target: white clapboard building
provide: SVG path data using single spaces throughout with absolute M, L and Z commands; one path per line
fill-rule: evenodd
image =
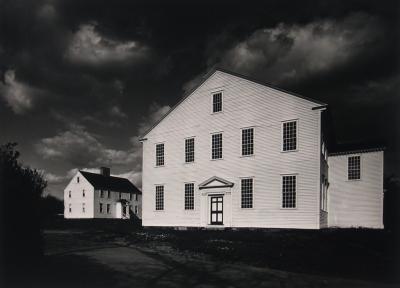
M 328 105 L 272 86 L 226 70 L 217 68 L 207 74 L 198 86 L 189 93 L 141 138 L 143 145 L 143 176 L 142 180 L 143 204 L 143 226 L 201 227 L 212 228 L 217 227 L 294 228 L 317 229 L 327 227 L 362 227 L 383 228 L 383 151 L 379 148 L 345 151 L 333 153 Z
M 83 171 L 78 171 L 68 184 L 64 190 L 64 218 L 115 218 L 128 219 L 132 217 L 141 218 L 142 211 L 141 198 L 142 194 L 140 190 L 133 185 L 128 179 L 110 175 L 110 169 L 106 167 L 100 167 L 100 174 Z

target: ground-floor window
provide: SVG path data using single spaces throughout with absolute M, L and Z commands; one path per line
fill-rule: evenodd
M 282 208 L 296 208 L 296 175 L 284 175 L 286 176 L 282 176 Z
M 103 205 L 101 202 L 99 205 L 99 212 L 102 213 L 103 213 Z
M 158 185 L 156 186 L 155 203 L 155 209 L 158 210 L 164 210 L 164 186 L 162 185 Z
M 82 212 L 85 213 L 85 203 L 82 203 Z
M 106 208 L 107 214 L 110 214 L 110 204 L 107 204 Z
M 185 210 L 193 210 L 194 208 L 194 183 L 185 183 Z
M 69 204 L 69 213 L 73 212 L 72 211 L 72 204 Z
M 138 206 L 136 204 L 135 207 L 134 213 L 137 214 L 138 214 Z
M 253 208 L 253 179 L 251 178 L 243 178 L 245 179 L 241 179 L 241 208 Z

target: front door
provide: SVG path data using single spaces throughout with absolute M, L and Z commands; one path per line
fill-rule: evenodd
M 223 225 L 223 196 L 211 196 L 211 210 L 210 208 L 211 216 L 211 225 Z

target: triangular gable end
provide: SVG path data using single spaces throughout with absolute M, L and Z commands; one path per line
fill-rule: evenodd
M 328 106 L 327 104 L 317 100 L 302 96 L 296 93 L 290 92 L 265 82 L 234 72 L 218 67 L 213 67 L 210 71 L 203 76 L 197 85 L 184 95 L 180 101 L 176 104 L 160 119 L 141 136 L 139 137 L 139 141 L 146 140 L 146 136 L 164 119 L 175 110 L 176 106 L 177 107 L 199 88 L 212 76 L 217 72 L 221 72 L 229 75 L 241 78 L 254 83 L 268 87 L 272 89 L 277 90 L 292 96 L 314 103 L 319 106 L 317 106 L 312 109 L 317 109 Z
M 214 176 L 205 181 L 200 184 L 199 185 L 199 189 L 216 188 L 234 187 L 234 183 L 231 182 L 216 176 Z

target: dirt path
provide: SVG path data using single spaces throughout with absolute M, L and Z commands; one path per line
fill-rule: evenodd
M 202 257 L 174 253 L 165 249 L 146 248 L 132 245 L 116 240 L 105 243 L 92 242 L 86 239 L 78 244 L 66 247 L 58 246 L 47 251 L 47 255 L 54 257 L 76 256 L 88 259 L 92 263 L 106 267 L 114 276 L 118 275 L 114 287 L 247 287 L 367 287 L 396 287 L 390 285 L 352 280 L 324 277 L 279 271 L 266 268 L 258 268 L 247 265 L 232 264 L 215 261 Z

